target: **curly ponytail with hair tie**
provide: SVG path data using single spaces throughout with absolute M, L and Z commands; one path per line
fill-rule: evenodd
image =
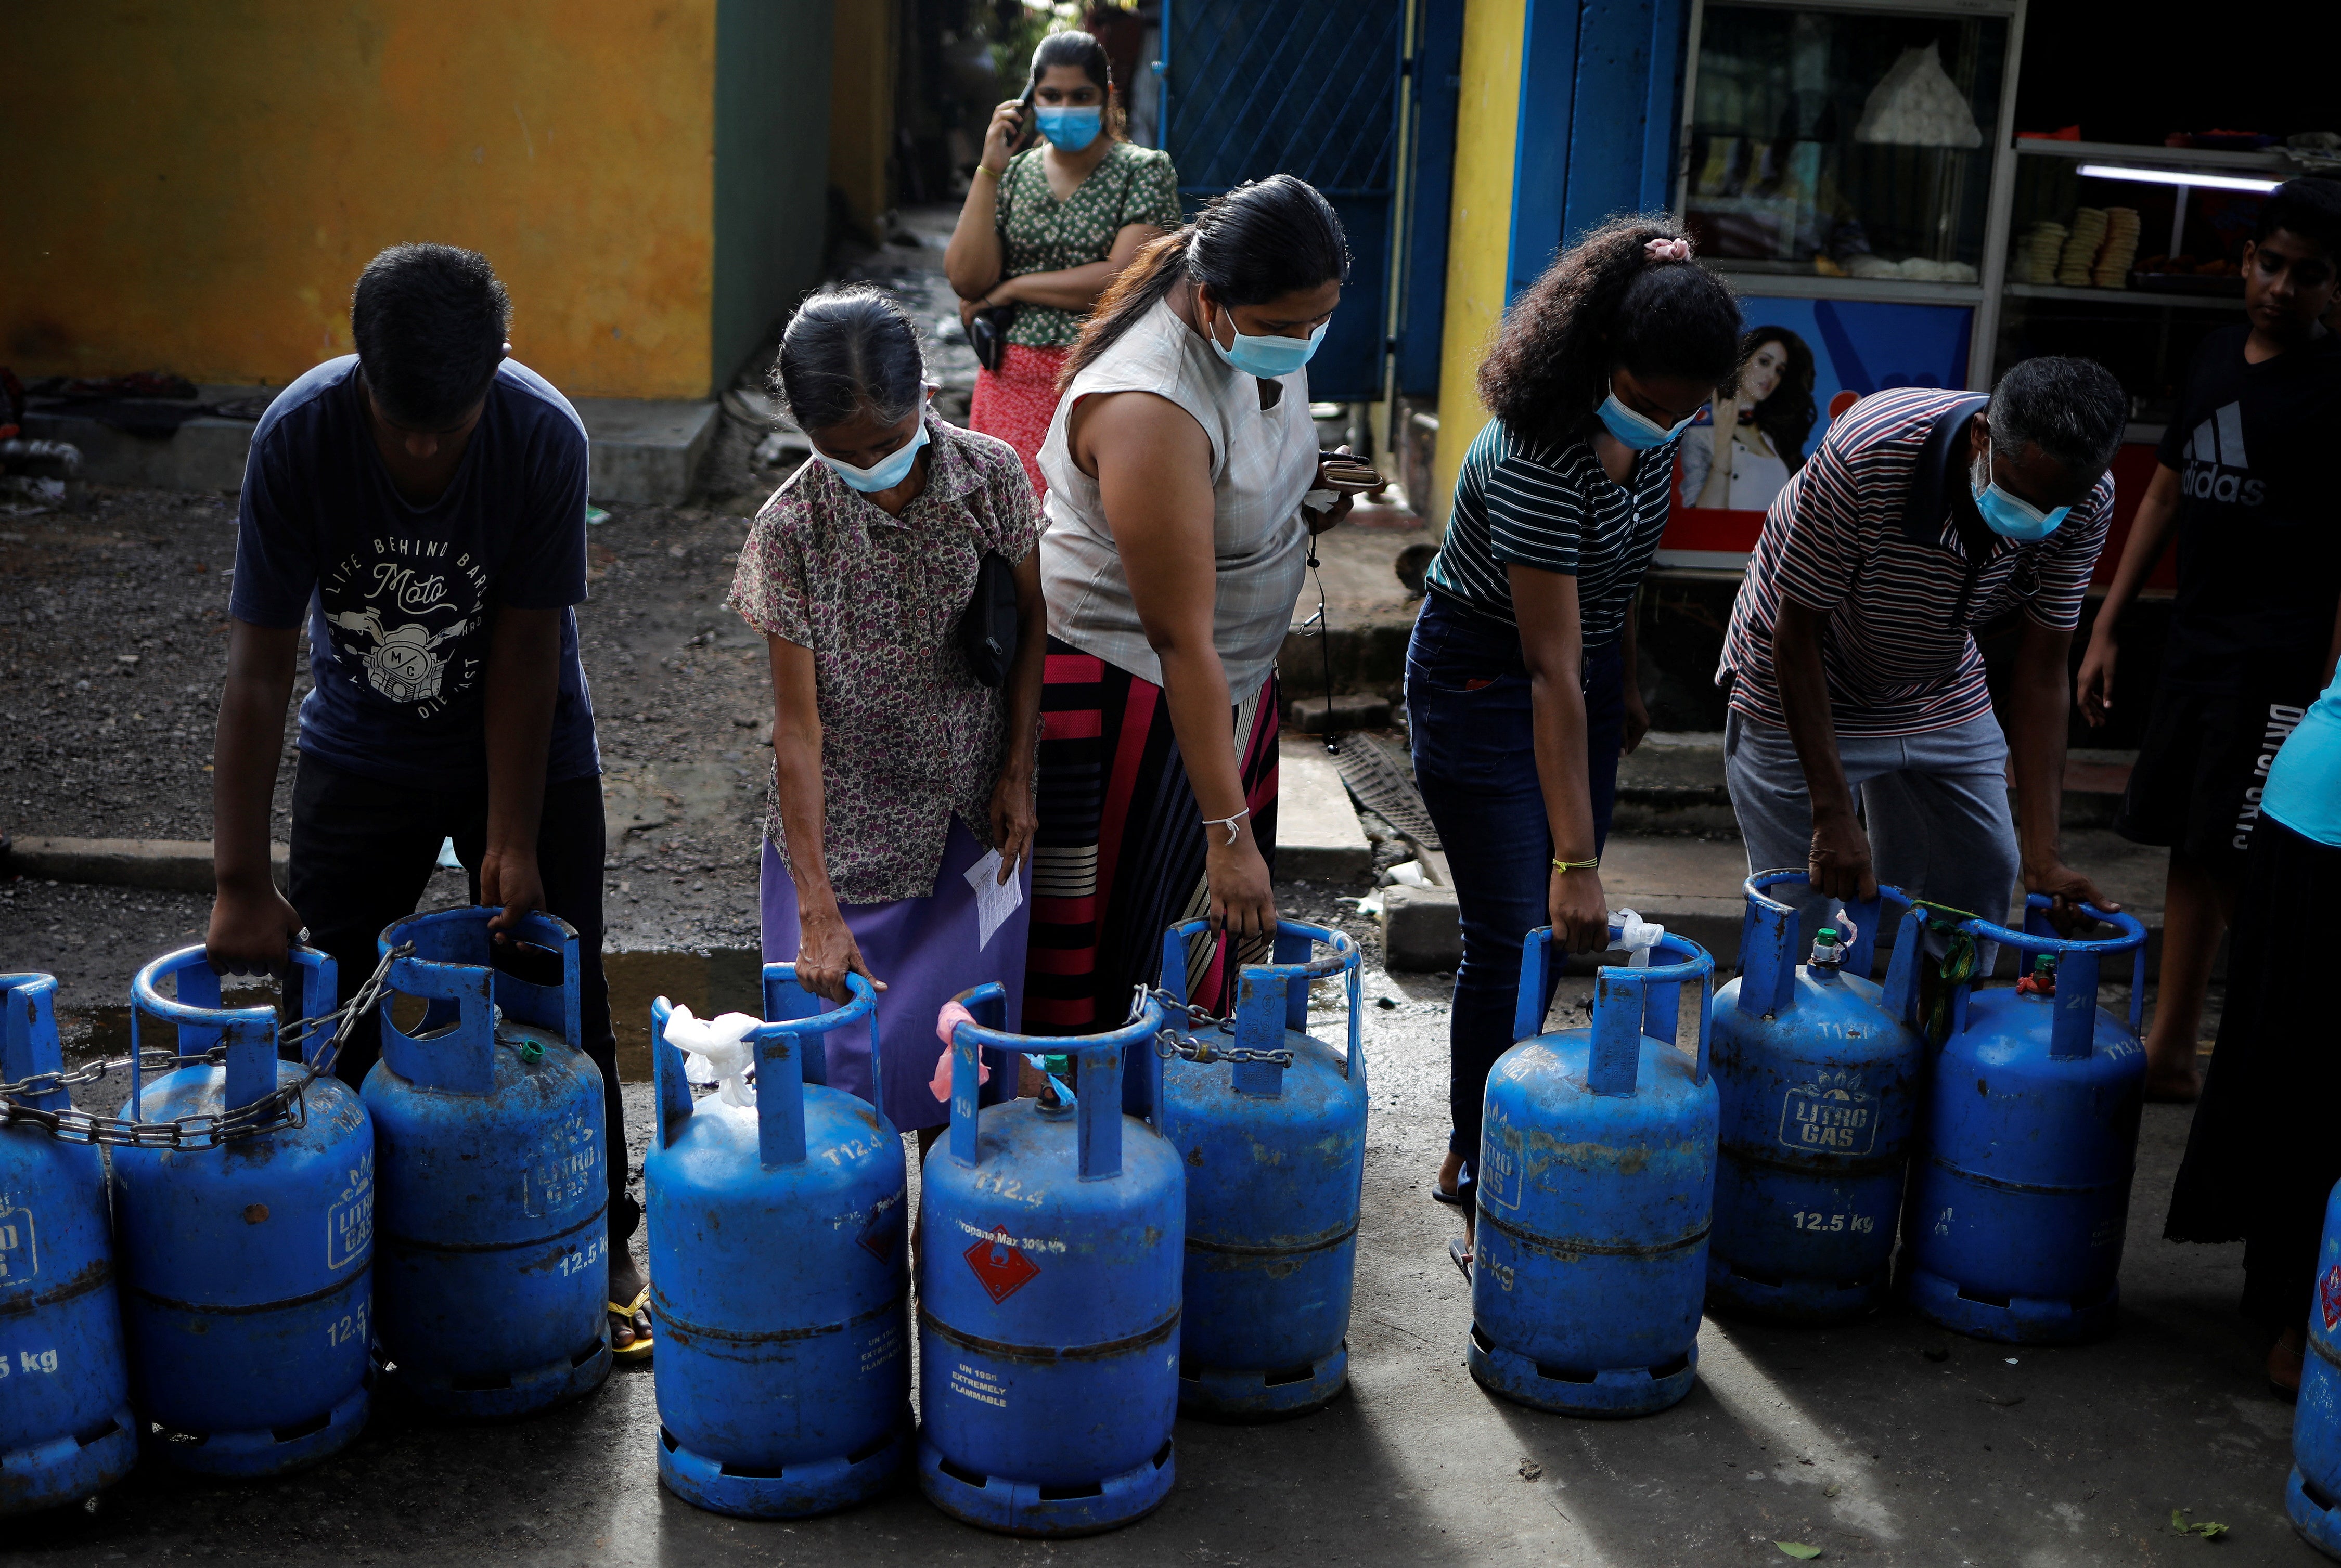
M 1508 311 L 1497 341 L 1479 367 L 1478 387 L 1482 403 L 1516 433 L 1557 447 L 1581 437 L 1607 393 L 1611 370 L 1621 364 L 1638 375 L 1679 376 L 1718 386 L 1731 379 L 1738 362 L 1740 317 L 1737 301 L 1724 282 L 1696 263 L 1692 243 L 1671 214 L 1658 213 L 1612 217 L 1560 254 Z

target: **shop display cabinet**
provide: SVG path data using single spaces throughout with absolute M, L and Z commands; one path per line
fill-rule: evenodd
M 1738 294 L 1749 336 L 1750 388 L 1722 424 L 1704 414 L 1681 444 L 1676 507 L 1656 560 L 1664 569 L 1738 573 L 1758 536 L 1765 511 L 1838 416 L 1864 396 L 1902 387 L 1964 389 L 1989 372 L 1987 314 L 1997 294 L 2007 191 L 2015 179 L 2012 110 L 2023 0 L 1692 0 L 1675 200 L 1704 263 L 1728 277 Z
M 2275 151 L 2164 147 L 2027 138 L 2013 144 L 2018 169 L 2010 188 L 2001 285 L 1991 335 L 1993 372 L 2041 353 L 2081 354 L 2113 369 L 2130 394 L 2133 442 L 2158 438 L 2197 346 L 2209 330 L 2241 322 L 2242 281 L 2236 265 L 2266 189 L 2298 172 Z M 2062 233 L 2067 251 L 2085 248 L 2077 216 L 2086 211 L 2133 213 L 2136 248 L 2107 255 L 2084 276 L 2077 256 L 2067 253 L 2052 272 L 2049 260 Z
M 1828 423 L 1869 393 L 1903 386 L 1986 389 L 2010 365 L 2042 353 L 2088 356 L 2113 371 L 2130 397 L 2112 531 L 2097 576 L 2109 578 L 2189 362 L 2207 332 L 2241 320 L 2240 256 L 2266 191 L 2298 171 L 2284 154 L 2260 146 L 2151 146 L 2017 135 L 2014 95 L 2025 35 L 2026 0 L 1691 0 L 1675 201 L 1705 264 L 1730 278 L 1750 330 L 1781 339 L 1769 393 L 1797 406 L 1742 404 L 1728 433 L 1702 420 L 1686 438 L 1678 502 L 1657 560 L 1666 569 L 1737 571 L 1754 545 L 1767 501 L 1797 461 L 1816 449 Z
M 1750 297 L 1980 306 L 1987 296 L 1997 194 L 2013 176 L 2008 147 L 2022 0 L 1693 0 L 1677 203 L 1706 260 Z

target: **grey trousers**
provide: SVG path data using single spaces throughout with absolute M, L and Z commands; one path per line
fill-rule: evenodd
M 1902 737 L 1838 736 L 1839 756 L 1848 784 L 1858 797 L 1878 879 L 1914 895 L 2004 922 L 2020 866 L 2006 784 L 2007 742 L 1996 719 L 1988 714 L 1953 728 Z M 1808 866 L 1812 829 L 1810 799 L 1788 730 L 1752 721 L 1733 710 L 1725 729 L 1726 783 L 1748 853 L 1750 872 Z M 1783 885 L 1770 892 L 1800 911 L 1804 948 L 1822 924 L 1843 918 L 1841 905 L 1799 886 Z M 1978 956 L 1987 967 L 1997 948 Z

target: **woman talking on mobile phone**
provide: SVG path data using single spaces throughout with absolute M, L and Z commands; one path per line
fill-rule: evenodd
M 1406 695 L 1415 774 L 1452 869 L 1464 937 L 1450 1017 L 1450 1144 L 1433 1196 L 1462 1206 L 1469 1225 L 1486 1076 L 1509 1045 L 1521 952 L 1528 931 L 1549 923 L 1562 952 L 1599 952 L 1608 948 L 1608 911 L 1599 872 L 1620 758 L 1649 727 L 1633 671 L 1632 601 L 1667 521 L 1678 438 L 1737 364 L 1740 316 L 1729 290 L 1691 261 L 1691 247 L 1671 218 L 1656 214 L 1611 219 L 1559 258 L 1507 313 L 1499 339 L 1479 371 L 1479 399 L 1494 413 L 1463 459 L 1446 539 L 1427 572 L 1428 590 L 1408 649 Z M 1459 1237 L 1450 1253 L 1468 1274 L 1470 1248 Z
M 945 269 L 981 362 L 970 413 L 970 428 L 1010 442 L 1021 460 L 1037 495 L 1046 489 L 1037 459 L 1057 402 L 1057 379 L 1091 306 L 1145 244 L 1180 225 L 1176 176 L 1168 154 L 1134 146 L 1120 135 L 1120 111 L 1104 46 L 1086 32 L 1064 32 L 1047 36 L 1034 51 L 1025 99 L 996 106 L 962 210 L 946 251 Z M 1036 128 L 1042 140 L 1029 151 L 1015 153 L 1016 145 Z

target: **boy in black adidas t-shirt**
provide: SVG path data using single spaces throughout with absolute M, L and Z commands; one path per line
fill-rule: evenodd
M 2148 1037 L 2148 1098 L 2191 1101 L 2197 1092 L 2197 1040 L 2211 963 L 2230 917 L 2270 759 L 2332 673 L 2341 627 L 2341 336 L 2322 323 L 2341 283 L 2341 182 L 2303 177 L 2271 193 L 2243 259 L 2246 323 L 2210 333 L 2197 353 L 2079 670 L 2078 701 L 2089 723 L 2101 726 L 2112 704 L 2120 620 L 2176 531 L 2178 581 L 2168 641 L 2143 742 L 2115 829 L 2131 841 L 2170 848 L 2157 1009 Z

